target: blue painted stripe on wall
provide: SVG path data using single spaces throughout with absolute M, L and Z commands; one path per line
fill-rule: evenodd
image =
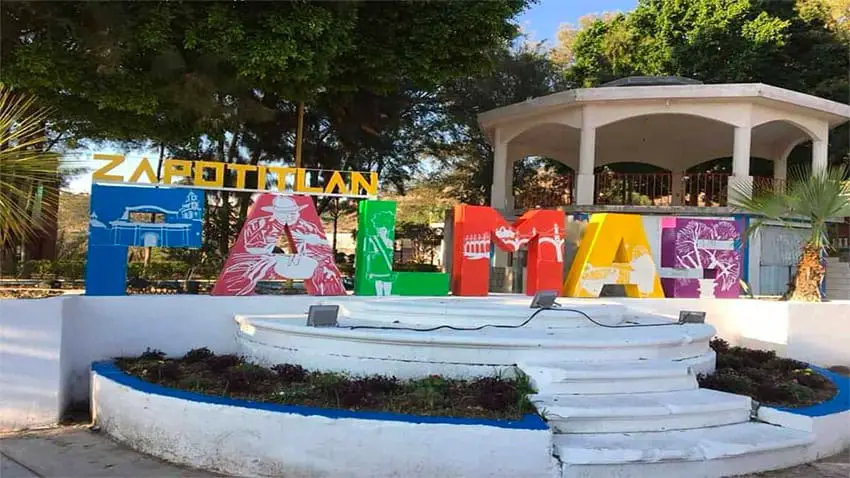
M 268 403 L 237 399 L 226 397 L 207 395 L 175 389 L 147 382 L 122 371 L 111 362 L 95 362 L 90 369 L 98 375 L 141 392 L 197 402 L 262 410 L 274 412 L 295 414 L 305 416 L 321 416 L 334 419 L 343 418 L 392 421 L 421 424 L 477 425 L 511 429 L 544 430 L 549 428 L 540 416 L 532 414 L 525 415 L 521 420 L 514 421 L 504 420 L 411 415 L 386 412 L 370 412 Z
M 850 410 L 850 377 L 846 377 L 826 369 L 819 367 L 810 365 L 811 369 L 827 378 L 835 384 L 837 391 L 836 395 L 830 400 L 825 402 L 808 407 L 798 408 L 774 407 L 779 410 L 811 417 L 818 417 L 842 412 Z

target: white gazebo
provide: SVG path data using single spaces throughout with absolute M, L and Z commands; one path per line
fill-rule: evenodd
M 668 206 L 682 205 L 680 174 L 694 166 L 716 158 L 732 157 L 732 170 L 723 184 L 723 195 L 732 184 L 753 183 L 750 167 L 751 157 L 764 158 L 773 162 L 773 178 L 764 178 L 778 183 L 785 179 L 789 153 L 800 143 L 812 141 L 812 171 L 823 171 L 827 166 L 828 131 L 850 119 L 850 106 L 794 91 L 763 84 L 701 84 L 685 79 L 634 78 L 595 88 L 569 90 L 488 111 L 479 115 L 479 122 L 496 151 L 490 204 L 500 210 L 514 211 L 513 163 L 529 156 L 542 156 L 561 161 L 577 172 L 569 201 L 578 206 L 595 204 L 595 168 L 620 162 L 643 163 L 669 171 Z

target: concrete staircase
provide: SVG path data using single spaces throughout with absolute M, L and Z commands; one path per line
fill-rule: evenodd
M 829 300 L 850 300 L 850 262 L 840 262 L 839 257 L 829 257 L 827 261 L 825 283 L 826 295 Z
M 667 360 L 663 359 L 593 362 L 526 363 L 518 365 L 531 379 L 538 392 L 532 399 L 554 431 L 554 454 L 560 460 L 562 477 L 721 477 L 788 467 L 805 461 L 806 447 L 814 441 L 813 434 L 752 421 L 752 400 L 748 397 L 698 388 L 695 372 L 708 356 L 713 363 L 714 357 L 709 350 L 702 357 L 688 360 Z

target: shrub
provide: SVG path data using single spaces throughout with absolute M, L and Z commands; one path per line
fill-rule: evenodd
M 299 365 L 285 364 L 279 364 L 272 367 L 272 369 L 284 383 L 303 382 L 307 375 L 307 371 Z
M 187 363 L 191 364 L 206 360 L 214 356 L 214 355 L 207 347 L 203 347 L 190 350 L 184 355 L 183 360 Z
M 206 362 L 209 370 L 216 373 L 237 365 L 241 362 L 240 357 L 232 354 L 225 355 L 221 355 L 210 357 Z
M 165 359 L 166 355 L 165 353 L 158 349 L 154 349 L 146 348 L 146 351 L 141 354 L 139 358 L 142 360 L 161 360 Z

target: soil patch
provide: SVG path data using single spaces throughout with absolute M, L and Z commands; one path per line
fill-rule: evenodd
M 215 355 L 206 348 L 192 350 L 181 358 L 173 359 L 156 350 L 149 350 L 138 357 L 116 359 L 116 365 L 125 372 L 147 381 L 170 387 L 199 393 L 274 403 L 354 410 L 381 411 L 419 415 L 503 419 L 519 419 L 524 415 L 536 411 L 526 396 L 534 392 L 526 376 L 514 378 L 488 377 L 471 380 L 448 379 L 435 375 L 416 380 L 400 380 L 394 377 L 380 376 L 358 377 L 335 373 L 309 371 L 298 365 L 281 364 L 268 368 L 248 362 L 235 355 Z
M 809 368 L 808 363 L 778 357 L 775 352 L 749 349 L 741 347 L 730 347 L 726 341 L 716 338 L 711 341 L 711 346 L 717 354 L 717 364 L 715 372 L 710 375 L 700 375 L 698 379 L 701 387 L 749 396 L 761 404 L 784 407 L 804 407 L 827 401 L 835 395 L 837 389 L 831 381 Z

